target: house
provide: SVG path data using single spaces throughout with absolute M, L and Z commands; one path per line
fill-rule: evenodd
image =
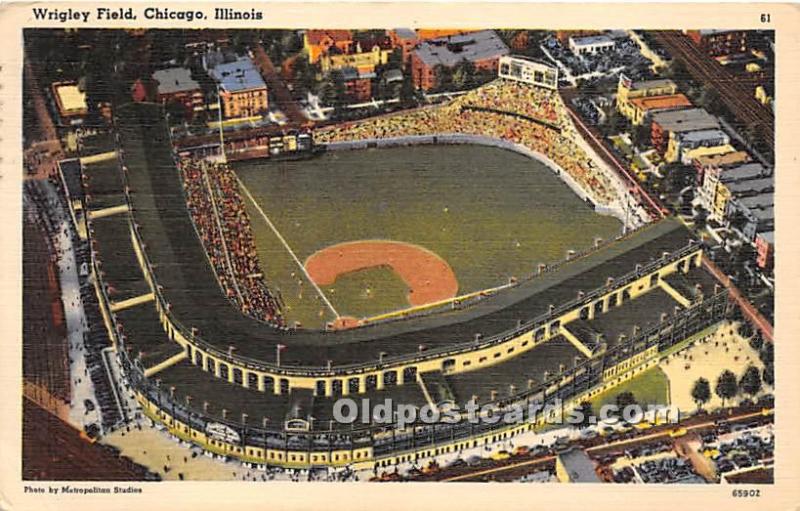
M 322 56 L 327 54 L 333 48 L 348 54 L 353 43 L 353 38 L 351 30 L 306 30 L 304 34 L 304 48 L 311 64 L 316 64 Z
M 250 58 L 245 56 L 235 57 L 235 60 L 229 61 L 227 57 L 219 55 L 209 55 L 205 62 L 210 76 L 217 84 L 224 118 L 239 118 L 252 117 L 264 114 L 268 109 L 268 97 L 266 84 L 258 69 Z
M 88 109 L 86 97 L 86 93 L 80 89 L 76 82 L 56 82 L 51 85 L 52 94 L 55 102 L 60 123 L 63 125 L 78 125 L 83 123 L 84 118 L 88 113 Z
M 728 202 L 726 216 L 728 223 L 740 232 L 745 240 L 754 242 L 758 231 L 774 230 L 774 195 L 771 191 L 747 197 L 734 197 Z
M 368 67 L 374 70 L 376 66 L 388 64 L 389 57 L 394 50 L 391 40 L 388 36 L 386 37 L 358 40 L 350 48 L 350 52 L 343 52 L 337 49 L 332 49 L 326 54 L 322 56 L 319 60 L 322 72 L 326 73 L 332 70 L 350 67 L 361 68 Z
M 689 30 L 685 33 L 697 46 L 713 57 L 721 57 L 746 53 L 750 50 L 749 37 L 748 30 L 736 30 L 704 29 L 702 30 Z
M 391 43 L 394 48 L 400 48 L 402 53 L 402 59 L 403 65 L 407 65 L 410 61 L 411 53 L 420 40 L 416 32 L 407 28 L 399 28 L 389 31 L 389 35 Z
M 345 87 L 345 91 L 350 100 L 356 102 L 362 102 L 369 101 L 372 96 L 372 81 L 377 75 L 370 69 L 359 69 L 352 67 L 347 67 L 340 70 L 343 81 Z
M 698 186 L 702 186 L 705 177 L 705 173 L 712 169 L 721 169 L 738 165 L 748 163 L 751 159 L 748 153 L 744 151 L 732 151 L 727 153 L 701 156 L 694 158 L 694 165 L 696 170 L 697 182 Z
M 756 257 L 756 263 L 759 268 L 767 270 L 772 268 L 774 264 L 774 230 L 765 230 L 767 231 L 758 232 L 755 239 Z
M 461 62 L 471 62 L 477 70 L 482 70 L 497 73 L 500 57 L 508 54 L 509 50 L 493 30 L 486 30 L 444 37 L 421 42 L 413 52 L 411 56 L 411 65 L 412 81 L 416 87 L 427 91 L 435 88 L 438 84 L 436 69 L 440 66 L 451 69 Z
M 774 178 L 771 176 L 728 182 L 720 182 L 718 186 L 713 209 L 710 216 L 722 221 L 726 218 L 726 214 L 729 213 L 729 201 L 735 197 L 740 199 L 746 197 L 753 196 L 774 191 Z
M 672 132 L 669 140 L 665 158 L 666 162 L 681 162 L 685 164 L 690 164 L 692 157 L 717 154 L 723 154 L 735 150 L 730 144 L 730 137 L 723 131 L 719 129 L 704 129 L 693 131 L 684 131 Z
M 690 109 L 671 110 L 653 113 L 651 117 L 651 135 L 652 145 L 663 156 L 667 150 L 672 134 L 704 130 L 719 129 L 721 125 L 718 119 L 702 108 L 688 108 Z
M 616 47 L 616 43 L 609 35 L 595 35 L 579 37 L 569 37 L 569 48 L 574 54 L 579 56 L 590 55 L 594 55 L 600 53 L 604 53 L 612 50 Z
M 189 69 L 181 67 L 164 69 L 153 72 L 152 79 L 157 84 L 156 101 L 163 104 L 176 102 L 184 105 L 189 115 L 195 110 L 202 109 L 205 103 L 202 89 L 199 83 L 193 79 Z

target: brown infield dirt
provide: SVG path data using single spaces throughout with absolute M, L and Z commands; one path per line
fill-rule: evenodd
M 304 266 L 312 280 L 319 286 L 325 286 L 333 284 L 339 276 L 352 272 L 377 267 L 390 267 L 405 283 L 409 289 L 407 297 L 410 306 L 418 306 L 455 297 L 458 290 L 458 284 L 455 274 L 447 262 L 434 253 L 422 247 L 408 243 L 382 240 L 367 240 L 342 243 L 330 246 L 314 253 L 305 261 Z

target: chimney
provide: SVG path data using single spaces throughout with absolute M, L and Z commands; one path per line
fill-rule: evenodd
M 614 278 L 612 277 L 607 277 L 606 282 L 606 286 L 610 286 L 613 284 L 614 280 Z

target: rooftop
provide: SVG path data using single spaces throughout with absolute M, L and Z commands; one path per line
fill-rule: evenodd
M 705 141 L 715 141 L 719 140 L 727 142 L 729 139 L 728 135 L 723 131 L 719 129 L 699 129 L 701 130 L 689 131 L 685 131 L 681 132 L 677 135 L 681 142 L 690 144 Z
M 574 37 L 570 37 L 570 41 L 577 46 L 583 46 L 599 44 L 614 44 L 614 41 L 607 35 L 601 34 L 603 35 L 597 35 Z
M 766 178 L 761 178 L 737 181 L 726 185 L 731 194 L 735 196 L 740 195 L 754 195 L 769 191 L 774 189 L 774 181 L 773 177 L 764 177 Z
M 316 45 L 320 44 L 323 40 L 330 39 L 334 41 L 348 41 L 352 40 L 352 34 L 350 30 L 339 30 L 317 29 L 306 30 L 305 34 L 310 44 Z
M 633 82 L 631 88 L 633 90 L 638 90 L 655 88 L 668 87 L 677 87 L 674 81 L 667 79 L 656 79 L 654 80 L 650 80 Z
M 200 89 L 199 83 L 192 78 L 190 69 L 181 67 L 159 70 L 153 73 L 152 78 L 158 82 L 158 94 L 173 94 L 181 92 L 192 91 Z
M 507 55 L 510 51 L 493 30 L 482 31 L 433 39 L 421 43 L 415 51 L 416 55 L 421 59 L 426 66 L 433 67 L 437 65 L 442 65 L 449 68 L 462 61 L 468 61 L 473 62 Z
M 695 162 L 704 167 L 722 167 L 730 165 L 734 165 L 747 162 L 751 159 L 748 153 L 744 151 L 734 151 L 732 152 L 715 155 L 702 156 L 697 158 Z
M 53 89 L 56 96 L 59 109 L 61 115 L 76 115 L 85 114 L 87 109 L 86 96 L 85 92 L 81 91 L 75 83 L 54 83 Z
M 773 206 L 774 204 L 774 195 L 772 192 L 764 193 L 747 197 L 733 199 L 739 204 L 748 208 L 755 208 Z
M 210 69 L 209 73 L 214 80 L 219 84 L 220 88 L 228 92 L 236 92 L 255 89 L 265 88 L 266 85 L 260 73 L 250 58 L 246 57 L 239 57 L 236 61 L 218 64 Z
M 393 30 L 393 31 L 398 38 L 405 39 L 416 39 L 417 35 L 416 32 L 408 28 L 397 28 Z
M 760 232 L 756 235 L 761 238 L 768 243 L 774 245 L 775 240 L 774 239 L 774 229 L 769 231 Z
M 733 182 L 745 179 L 752 179 L 757 177 L 766 175 L 766 170 L 760 163 L 750 163 L 727 169 L 722 173 L 720 180 L 724 183 Z
M 692 104 L 688 98 L 682 94 L 673 94 L 675 95 L 654 96 L 635 98 L 631 100 L 631 103 L 637 107 L 645 111 L 661 109 L 671 109 L 683 107 L 691 107 Z
M 718 129 L 720 126 L 719 120 L 705 110 L 700 108 L 690 108 L 692 109 L 674 110 L 659 112 L 653 114 L 653 122 L 656 123 L 666 131 L 675 132 L 685 132 L 712 129 Z
M 595 465 L 585 452 L 578 448 L 574 447 L 566 451 L 558 454 L 558 458 L 568 475 L 570 482 L 583 483 L 600 483 L 601 481 L 595 471 Z

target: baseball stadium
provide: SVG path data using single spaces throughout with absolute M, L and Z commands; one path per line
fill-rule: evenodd
M 643 210 L 625 211 L 625 186 L 594 157 L 571 123 L 558 92 L 501 78 L 446 103 L 306 132 L 239 140 L 172 141 L 162 105 L 140 102 L 115 108 L 115 158 L 80 167 L 85 228 L 92 246 L 91 270 L 103 319 L 143 412 L 178 438 L 216 454 L 256 464 L 290 467 L 385 466 L 477 445 L 534 429 L 545 417 L 527 414 L 514 424 L 457 422 L 398 426 L 394 421 L 346 425 L 334 420 L 334 403 L 343 396 L 432 408 L 473 402 L 503 409 L 519 403 L 580 403 L 655 366 L 663 355 L 704 335 L 729 316 L 728 293 L 708 271 L 702 244 L 676 219 L 651 220 Z M 267 156 L 249 158 L 259 143 Z M 307 154 L 281 159 L 280 152 L 302 152 Z

